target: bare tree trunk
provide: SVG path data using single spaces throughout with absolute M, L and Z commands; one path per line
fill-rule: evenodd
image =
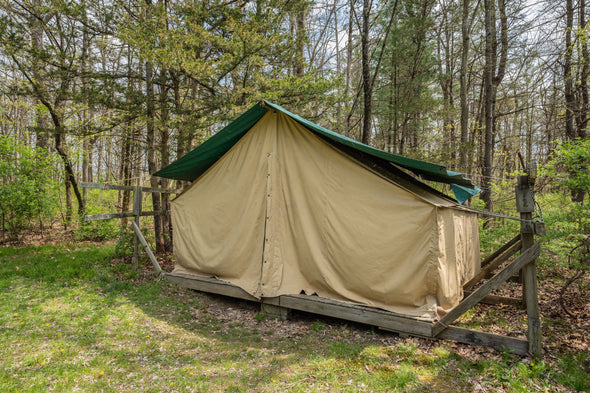
M 123 185 L 131 186 L 132 184 L 133 161 L 132 156 L 135 132 L 136 126 L 130 121 L 128 121 L 122 135 L 121 157 L 120 170 L 119 175 Z M 131 49 L 128 44 L 127 51 L 127 86 L 128 92 L 132 95 L 135 91 L 135 86 L 132 80 L 132 69 L 131 69 L 133 62 Z M 121 190 L 119 193 L 119 206 L 122 211 L 130 211 L 131 195 L 131 190 Z M 127 227 L 128 223 L 128 219 L 123 217 L 120 221 L 120 228 L 122 229 Z
M 461 66 L 460 73 L 460 105 L 461 109 L 460 130 L 460 138 L 459 161 L 460 170 L 465 170 L 467 163 L 468 134 L 469 130 L 469 109 L 467 99 L 467 79 L 468 65 L 469 43 L 470 38 L 469 31 L 469 24 L 468 20 L 469 16 L 469 0 L 462 0 L 462 25 L 461 23 L 462 39 Z
M 83 216 L 85 208 L 85 204 L 79 189 L 72 165 L 65 148 L 63 145 L 63 128 L 61 124 L 61 121 L 55 109 L 46 99 L 39 95 L 39 99 L 48 110 L 54 126 L 54 138 L 55 148 L 64 165 L 66 183 L 67 181 L 73 188 L 78 204 L 78 212 L 79 216 Z M 67 183 L 65 187 L 69 187 Z
M 578 136 L 583 139 L 587 137 L 588 115 L 589 98 L 587 81 L 589 76 L 590 58 L 587 41 L 588 39 L 585 20 L 585 0 L 580 0 L 579 18 L 580 22 L 580 30 L 584 32 L 585 36 L 581 39 L 582 61 L 582 70 L 580 82 L 581 98 L 582 99 L 580 111 L 580 120 L 578 128 Z M 584 202 L 585 192 L 584 190 L 578 190 L 577 194 L 575 197 L 575 201 L 581 204 Z M 588 169 L 588 163 L 584 163 L 582 167 Z
M 584 29 L 586 25 L 585 20 L 585 0 L 579 0 L 579 30 L 583 32 L 584 37 L 580 39 L 580 43 L 582 68 L 581 70 L 579 87 L 580 95 L 579 114 L 577 123 L 578 133 L 578 137 L 582 138 L 586 138 L 586 128 L 588 124 L 588 108 L 589 102 L 588 85 L 587 83 L 589 75 L 590 56 L 589 55 L 587 42 L 588 38 L 587 36 L 588 32 Z
M 338 10 L 337 6 L 338 4 L 338 0 L 334 0 L 332 12 L 334 16 L 334 37 L 336 49 L 336 74 L 341 76 L 341 57 L 339 45 L 339 37 L 338 14 Z M 336 114 L 335 131 L 339 133 L 341 132 L 341 124 L 342 108 L 342 101 L 338 100 L 336 108 Z M 338 89 L 338 93 L 342 93 L 339 87 Z
M 566 0 L 566 20 L 565 43 L 564 70 L 564 92 L 566 108 L 565 109 L 565 131 L 567 139 L 575 139 L 577 135 L 574 125 L 575 98 L 574 93 L 572 67 L 572 60 L 573 50 L 572 41 L 573 19 L 573 7 L 572 0 Z
M 70 226 L 72 221 L 72 202 L 71 183 L 67 177 L 66 176 L 65 183 L 65 199 L 66 205 L 65 226 L 66 228 Z
M 296 12 L 295 19 L 296 34 L 295 39 L 295 58 L 293 74 L 295 76 L 301 77 L 304 73 L 305 56 L 304 52 L 304 48 L 306 33 L 305 22 L 306 6 L 306 2 L 301 2 Z
M 49 137 L 48 130 L 48 120 L 47 116 L 38 104 L 38 99 L 34 98 L 35 114 L 36 146 L 38 147 L 47 148 L 49 144 L 48 141 Z M 34 52 L 40 52 L 43 41 L 43 31 L 42 24 L 43 22 L 34 17 L 30 17 L 31 41 L 31 47 Z M 37 56 L 33 56 L 33 61 L 32 74 L 35 80 L 41 84 L 44 83 L 44 77 L 41 63 Z M 39 0 L 35 0 L 34 4 L 39 6 Z
M 573 46 L 572 41 L 573 22 L 574 12 L 572 0 L 566 0 L 566 24 L 565 41 L 564 72 L 564 93 L 566 105 L 565 120 L 565 131 L 567 139 L 572 140 L 585 135 L 585 130 L 579 128 L 587 125 L 588 95 L 587 88 L 588 62 L 588 50 L 584 39 L 582 45 L 582 52 L 581 57 L 582 67 L 581 78 L 579 86 L 580 92 L 577 98 L 574 89 L 574 75 L 572 69 Z M 573 201 L 582 202 L 584 199 L 585 193 L 577 189 L 571 189 L 571 193 Z M 583 14 L 585 7 L 585 1 L 580 1 L 580 30 L 585 23 L 585 18 Z
M 182 123 L 178 124 L 177 134 L 176 157 L 179 158 L 183 156 L 190 148 L 190 143 L 191 137 L 189 134 L 186 123 Z M 176 116 L 183 116 L 183 112 L 180 87 L 180 81 L 178 74 L 174 74 L 173 80 L 174 104 L 174 109 L 176 113 Z M 198 86 L 192 78 L 190 81 L 190 88 L 193 110 L 196 111 L 196 97 L 198 90 Z M 184 187 L 184 181 L 177 181 L 176 185 L 178 189 Z
M 346 78 L 345 79 L 345 92 L 344 94 L 346 102 L 347 113 L 345 129 L 345 136 L 350 136 L 351 126 L 351 121 L 352 109 L 350 105 L 350 90 L 352 74 L 352 63 L 353 41 L 353 16 L 355 12 L 354 8 L 355 0 L 349 0 L 350 2 L 349 14 L 348 23 L 347 52 Z
M 169 130 L 168 126 L 169 122 L 168 91 L 166 83 L 167 70 L 163 67 L 160 73 L 160 118 L 161 122 L 160 131 L 160 140 L 159 149 L 161 157 L 160 167 L 165 167 L 170 163 L 169 140 Z M 163 251 L 172 251 L 172 226 L 170 216 L 170 194 L 162 193 L 160 197 L 161 201 L 161 209 L 167 212 L 165 215 L 155 216 L 155 218 L 159 217 L 161 221 L 162 233 L 162 243 Z M 169 179 L 161 179 L 161 188 L 168 188 L 169 184 Z M 158 182 L 152 177 L 152 183 L 158 186 Z
M 501 27 L 500 36 L 500 40 L 501 48 L 499 61 L 497 50 L 495 0 L 484 0 L 485 14 L 485 28 L 486 32 L 485 53 L 485 124 L 483 181 L 482 186 L 483 191 L 481 197 L 487 210 L 492 210 L 491 188 L 493 169 L 493 155 L 495 143 L 495 124 L 496 118 L 495 111 L 497 87 L 501 82 L 504 76 L 506 66 L 508 45 L 507 30 L 507 20 L 504 3 L 504 0 L 498 0 L 498 9 L 500 13 L 500 22 Z M 498 63 L 498 70 L 495 69 Z
M 487 210 L 492 210 L 491 192 L 494 137 L 494 111 L 495 105 L 493 87 L 493 80 L 495 64 L 494 44 L 495 36 L 495 7 L 494 0 L 484 0 L 485 18 L 485 55 L 484 78 L 485 100 L 484 98 L 485 125 L 484 146 L 482 190 L 483 189 L 481 197 Z
M 87 27 L 85 22 L 84 24 L 83 31 L 81 64 L 82 62 L 82 95 L 83 99 L 82 120 L 83 137 L 82 166 L 82 182 L 88 182 L 90 178 L 89 172 L 91 163 L 89 161 L 91 147 L 89 138 L 90 138 L 89 126 L 91 117 L 88 96 L 88 75 L 90 71 L 89 56 L 89 49 L 90 41 Z M 86 22 L 86 2 L 82 0 L 83 12 L 83 20 Z M 84 201 L 87 201 L 88 188 L 83 188 L 82 192 Z
M 369 20 L 369 15 L 371 3 L 370 0 L 363 0 L 362 19 L 361 47 L 362 75 L 363 99 L 363 127 L 361 135 L 361 142 L 367 145 L 371 143 L 372 108 L 372 85 L 370 69 L 369 46 L 369 35 L 370 31 Z
M 147 148 L 147 160 L 149 173 L 153 173 L 157 170 L 156 165 L 155 136 L 155 113 L 154 92 L 153 69 L 151 62 L 147 61 L 145 64 L 146 86 L 146 109 L 147 121 L 146 126 Z M 154 216 L 154 231 L 156 246 L 156 252 L 159 253 L 163 251 L 161 221 L 158 216 Z M 160 193 L 151 192 L 153 210 L 157 211 L 161 210 Z M 157 186 L 157 181 L 154 177 L 150 178 L 152 188 Z
M 145 61 L 146 90 L 146 115 L 147 119 L 146 124 L 147 154 L 148 173 L 153 173 L 157 170 L 156 165 L 155 136 L 155 101 L 153 64 L 149 61 Z M 163 251 L 161 221 L 158 216 L 154 216 L 154 232 L 156 247 L 156 252 L 159 253 Z M 153 210 L 157 211 L 161 210 L 160 193 L 151 192 Z M 151 0 L 145 0 L 147 5 L 146 12 L 146 19 L 151 19 L 151 10 L 152 4 Z M 150 177 L 151 187 L 157 187 L 157 180 Z
M 396 117 L 397 109 L 396 102 L 397 87 L 395 83 L 395 75 L 396 71 L 395 64 L 395 56 L 391 56 L 391 69 L 389 77 L 390 79 L 391 87 L 389 90 L 389 103 L 388 114 L 389 120 L 387 140 L 387 151 L 393 154 L 394 150 L 395 138 L 397 124 L 396 123 Z

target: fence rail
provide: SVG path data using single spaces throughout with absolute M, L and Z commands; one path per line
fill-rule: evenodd
M 134 191 L 138 188 L 137 186 L 114 185 L 103 183 L 94 183 L 82 182 L 78 185 L 83 188 L 99 189 L 110 190 L 125 190 Z M 144 192 L 155 192 L 160 193 L 179 194 L 183 191 L 179 189 L 169 189 L 157 188 L 143 187 L 139 187 L 143 193 Z
M 85 188 L 107 190 L 114 190 L 133 191 L 133 211 L 128 211 L 117 213 L 108 213 L 104 214 L 88 215 L 84 217 L 84 221 L 93 221 L 123 218 L 133 218 L 132 226 L 135 234 L 134 239 L 134 248 L 133 261 L 136 265 L 138 258 L 139 244 L 141 243 L 153 264 L 157 272 L 161 274 L 161 269 L 156 259 L 139 229 L 139 217 L 165 215 L 170 213 L 166 210 L 150 211 L 142 211 L 143 192 L 150 193 L 180 194 L 183 190 L 175 189 L 154 188 L 148 187 L 117 185 L 102 183 L 97 183 L 81 182 L 78 186 Z
M 155 211 L 142 212 L 139 214 L 137 214 L 132 211 L 123 212 L 119 213 L 113 213 L 90 215 L 86 215 L 84 218 L 85 221 L 93 221 L 110 219 L 121 218 L 126 218 L 138 216 L 149 216 L 164 215 L 168 214 L 168 210 L 161 210 Z

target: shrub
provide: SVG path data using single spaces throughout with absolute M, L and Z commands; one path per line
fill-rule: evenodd
M 57 166 L 56 157 L 49 153 L 46 149 L 29 147 L 8 136 L 0 136 L 0 214 L 3 220 L 3 230 L 7 229 L 10 235 L 17 236 L 19 232 L 31 226 L 32 222 L 42 221 L 43 218 L 52 218 L 54 210 L 57 206 L 57 199 L 51 191 L 54 189 L 53 171 Z

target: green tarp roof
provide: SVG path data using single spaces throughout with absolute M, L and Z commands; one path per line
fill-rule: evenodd
M 187 154 L 152 175 L 177 180 L 193 181 L 197 178 L 219 159 L 271 108 L 279 111 L 289 116 L 311 131 L 329 140 L 349 147 L 373 157 L 381 159 L 408 170 L 424 179 L 444 183 L 451 184 L 457 200 L 461 203 L 480 192 L 478 187 L 460 173 L 448 170 L 445 166 L 385 152 L 326 129 L 286 110 L 278 105 L 265 101 L 258 103 L 220 131 Z

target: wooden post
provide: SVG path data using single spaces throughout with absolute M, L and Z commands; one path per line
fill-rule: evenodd
M 289 320 L 291 316 L 291 309 L 271 304 L 267 303 L 261 302 L 261 312 L 267 314 L 272 317 L 277 318 L 283 321 Z
M 132 226 L 135 232 L 136 236 L 136 240 L 138 239 L 141 243 L 144 248 L 144 249 L 153 265 L 157 273 L 161 273 L 162 270 L 154 255 L 149 246 L 149 245 L 142 234 L 139 227 L 135 222 L 136 221 L 132 221 Z
M 523 289 L 523 301 L 526 305 L 528 324 L 528 331 L 529 353 L 535 356 L 541 355 L 542 341 L 538 300 L 536 267 L 535 260 L 522 267 Z M 516 197 L 517 211 L 520 212 L 521 224 L 521 239 L 522 245 L 521 254 L 534 245 L 534 226 L 532 222 L 532 214 L 534 211 L 534 203 L 533 186 L 536 173 L 536 165 L 532 163 L 525 176 L 519 176 L 516 188 Z
M 142 189 L 139 185 L 134 188 L 133 199 L 133 206 L 134 222 L 139 229 L 139 218 L 141 214 L 142 204 Z M 138 267 L 139 242 L 138 236 L 134 236 L 134 251 L 132 260 L 134 267 Z

